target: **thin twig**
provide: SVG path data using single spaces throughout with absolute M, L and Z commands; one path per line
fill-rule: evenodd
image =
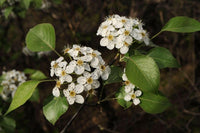
M 77 111 L 71 118 L 65 126 L 61 131 L 60 133 L 65 133 L 65 130 L 66 132 L 68 128 L 72 123 L 81 111 L 84 107 L 86 104 L 85 104 L 89 96 L 88 94 L 85 99 L 85 102 L 81 105 Z

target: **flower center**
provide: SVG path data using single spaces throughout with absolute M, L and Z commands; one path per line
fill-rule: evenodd
M 124 23 L 127 21 L 124 19 L 122 19 L 121 22 Z
M 92 56 L 95 57 L 97 56 L 96 53 L 92 52 Z
M 56 68 L 58 68 L 58 63 L 55 63 L 53 66 L 54 70 Z
M 109 26 L 106 25 L 102 27 L 104 28 L 102 29 L 105 29 Z
M 109 40 L 113 40 L 113 36 L 111 35 L 109 35 L 108 38 Z
M 103 72 L 106 68 L 104 65 L 101 65 L 100 68 Z
M 126 46 L 128 46 L 130 45 L 126 42 L 124 42 L 125 47 Z
M 133 93 L 131 96 L 132 99 L 135 99 L 136 97 L 135 93 L 134 95 Z
M 70 49 L 71 48 L 67 48 L 64 50 L 64 54 L 66 54 Z
M 143 31 L 141 34 L 144 38 L 145 34 Z
M 87 79 L 87 82 L 88 84 L 92 84 L 93 83 L 93 79 L 91 77 Z
M 61 73 L 62 76 L 65 76 L 66 74 L 67 73 L 63 70 Z
M 59 81 L 56 82 L 56 87 L 60 88 L 61 84 L 61 82 Z
M 125 85 L 130 85 L 130 81 L 128 79 L 126 82 L 125 80 Z
M 124 33 L 127 37 L 130 33 L 129 31 L 125 31 Z
M 80 67 L 81 66 L 83 65 L 83 61 L 82 60 L 78 60 L 77 63 Z
M 75 49 L 75 50 L 80 51 L 80 48 L 78 47 L 76 48 Z
M 70 95 L 71 97 L 75 97 L 76 94 L 75 91 L 70 91 Z

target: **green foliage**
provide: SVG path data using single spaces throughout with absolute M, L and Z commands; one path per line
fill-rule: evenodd
M 16 123 L 14 119 L 7 117 L 1 117 L 0 120 L 0 127 L 2 127 L 2 129 L 1 133 L 5 133 L 3 132 L 8 133 L 13 133 L 15 129 L 16 125 Z
M 34 102 L 38 102 L 40 97 L 39 96 L 39 90 L 40 89 L 36 88 L 33 93 L 31 97 L 30 96 L 30 101 Z
M 126 57 L 129 59 L 126 65 L 126 74 L 128 78 L 132 83 L 138 87 L 144 92 L 151 92 L 156 93 L 158 89 L 160 81 L 160 73 L 157 65 L 154 60 L 150 57 L 143 55 L 135 55 L 137 56 Z
M 41 51 L 47 51 L 54 50 L 55 48 L 55 32 L 54 28 L 51 24 L 45 23 L 41 24 L 39 24 L 34 27 L 30 29 L 26 37 L 26 44 L 29 50 L 36 52 Z
M 34 91 L 37 86 L 41 81 L 32 80 L 28 80 L 30 81 L 27 81 L 20 85 L 17 89 L 15 94 L 9 107 L 9 108 L 5 114 L 5 115 L 14 110 L 25 103 L 32 95 Z
M 57 120 L 58 120 L 60 116 L 64 114 L 67 110 L 68 109 L 68 105 L 67 101 L 65 97 L 54 97 L 51 101 L 44 106 L 43 107 L 43 112 L 47 120 L 54 125 Z
M 132 104 L 132 102 L 128 101 L 130 102 L 128 102 L 124 100 L 125 94 L 126 96 L 124 85 L 123 88 L 122 86 L 116 94 L 117 101 L 120 105 L 126 109 L 130 107 Z
M 3 86 L 0 86 L 0 94 L 3 90 Z
M 32 0 L 22 0 L 22 2 L 25 8 L 28 9 L 30 5 L 31 1 Z
M 171 18 L 167 23 L 162 29 L 161 32 L 164 31 L 170 31 L 175 32 L 186 33 L 200 31 L 200 24 L 197 20 L 187 17 L 183 16 L 179 16 L 177 17 Z
M 142 109 L 146 112 L 151 114 L 155 114 L 160 113 L 164 111 L 171 105 L 168 99 L 165 97 L 159 94 L 147 93 L 143 93 L 143 94 L 140 99 L 141 101 L 141 103 L 139 104 Z
M 42 74 L 42 72 L 38 70 L 32 69 L 27 68 L 27 69 L 24 70 L 25 75 L 26 74 L 30 74 L 30 78 L 33 80 L 38 80 L 47 79 L 47 78 L 44 74 L 43 72 Z
M 0 0 L 0 7 L 3 5 L 6 0 Z
M 153 58 L 159 67 L 160 69 L 168 67 L 180 67 L 179 63 L 177 61 L 173 56 L 169 50 L 165 48 L 161 47 L 157 47 L 152 49 L 151 49 L 147 56 L 149 56 Z
M 113 83 L 120 82 L 122 81 L 122 77 L 121 79 L 123 73 L 122 69 L 120 67 L 114 66 L 109 67 L 111 68 L 111 72 L 108 79 L 106 81 L 104 85 Z
M 14 7 L 8 7 L 4 9 L 4 15 L 6 19 L 7 19 L 12 12 L 13 8 Z

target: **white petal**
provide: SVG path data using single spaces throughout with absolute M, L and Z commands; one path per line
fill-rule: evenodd
M 63 92 L 64 96 L 67 97 L 69 96 L 69 91 L 66 89 L 64 89 Z
M 77 82 L 80 84 L 85 84 L 86 82 L 86 77 L 81 76 L 77 78 Z
M 137 98 L 133 99 L 133 101 L 134 105 L 138 105 L 140 103 L 140 99 Z
M 86 84 L 85 87 L 86 91 L 91 89 L 92 88 L 90 84 Z
M 58 97 L 60 96 L 60 92 L 58 88 L 56 87 L 54 87 L 52 92 L 53 96 Z
M 112 42 L 108 44 L 107 47 L 110 51 L 111 50 L 114 48 L 114 43 Z
M 104 71 L 101 75 L 102 80 L 107 80 L 109 76 L 109 73 L 105 71 L 105 73 Z
M 75 100 L 76 100 L 74 96 L 74 98 L 71 97 L 67 97 L 68 102 L 70 105 L 74 104 Z
M 129 86 L 125 86 L 125 92 L 128 93 L 131 91 L 131 87 Z
M 68 83 L 72 82 L 72 76 L 71 75 L 67 75 L 66 74 L 65 79 Z
M 83 93 L 84 87 L 84 86 L 80 84 L 78 84 L 74 87 L 76 88 L 74 89 L 77 94 L 81 93 L 82 91 Z
M 66 67 L 66 73 L 70 74 L 73 73 L 75 66 L 71 65 L 70 65 Z
M 84 99 L 83 96 L 79 95 L 76 95 L 75 99 L 76 103 L 83 104 L 84 103 Z
M 102 38 L 100 41 L 100 45 L 103 46 L 107 46 L 108 44 L 108 39 L 106 38 Z
M 116 47 L 118 49 L 122 47 L 123 45 L 123 43 L 121 42 L 117 42 Z
M 54 69 L 51 69 L 50 72 L 50 76 L 53 77 L 54 73 Z
M 138 90 L 136 90 L 135 93 L 136 96 L 138 97 L 142 95 L 142 91 Z
M 93 68 L 97 68 L 97 67 L 99 63 L 99 62 L 98 58 L 93 58 L 92 62 L 91 60 L 91 65 Z
M 96 69 L 92 74 L 91 72 L 91 77 L 94 79 L 98 79 L 100 76 L 100 74 L 98 70 L 100 69 Z
M 81 59 L 82 60 L 86 62 L 90 62 L 93 58 L 92 55 L 85 55 L 87 56 L 82 56 Z
M 122 54 L 126 54 L 128 52 L 129 48 L 130 47 L 124 46 L 121 48 L 120 49 L 120 53 Z
M 122 75 L 122 77 L 123 81 L 127 81 L 128 79 L 125 73 Z
M 75 73 L 79 75 L 83 73 L 85 69 L 84 68 L 83 66 L 76 66 L 75 69 Z
M 75 86 L 75 83 L 71 82 L 73 83 L 71 83 L 68 85 L 68 89 L 69 91 L 74 90 Z
M 85 65 L 84 63 L 84 66 L 85 70 L 90 71 L 91 71 L 90 65 L 86 63 Z
M 131 99 L 131 97 L 128 93 L 124 98 L 125 101 L 130 101 Z
M 64 58 L 63 57 L 59 57 L 56 61 L 57 62 L 61 62 Z
M 98 80 L 94 80 L 92 84 L 92 85 L 94 88 L 95 89 L 99 87 L 100 85 L 99 81 Z

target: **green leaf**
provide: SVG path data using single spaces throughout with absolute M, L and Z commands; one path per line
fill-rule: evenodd
M 119 82 L 123 81 L 122 80 L 122 76 L 123 72 L 121 68 L 116 66 L 111 66 L 111 74 L 110 74 L 108 79 L 106 80 L 105 85 L 108 84 Z
M 27 68 L 27 69 L 24 70 L 25 74 L 30 74 L 30 78 L 33 80 L 38 80 L 47 79 L 47 78 L 44 74 L 43 72 L 42 74 L 42 72 L 38 70 L 32 69 Z
M 0 0 L 0 6 L 2 6 L 6 0 Z
M 39 24 L 34 27 L 30 29 L 26 37 L 26 42 L 28 49 L 34 52 L 43 51 L 47 51 L 54 50 L 55 48 L 55 33 L 54 28 L 51 24 L 45 23 L 41 24 Z
M 54 125 L 57 120 L 58 120 L 60 116 L 64 114 L 67 110 L 68 109 L 68 105 L 65 97 L 54 97 L 49 103 L 44 106 L 43 107 L 43 112 L 47 120 Z
M 125 94 L 126 96 L 124 85 L 123 88 L 122 86 L 116 94 L 117 101 L 120 105 L 126 109 L 130 107 L 132 104 L 132 102 L 128 101 L 130 102 L 128 102 L 124 100 Z
M 144 92 L 152 92 L 156 93 L 158 89 L 160 80 L 160 73 L 157 65 L 154 60 L 150 57 L 142 55 L 135 55 L 137 56 L 132 56 L 127 59 L 129 59 L 126 65 L 126 74 L 128 78 L 132 83 L 138 87 Z
M 0 120 L 0 127 L 2 127 L 5 132 L 8 133 L 13 133 L 15 129 L 16 125 L 16 123 L 14 119 L 7 117 L 2 117 Z
M 164 111 L 170 106 L 171 106 L 171 104 L 167 98 L 166 97 L 159 94 L 147 93 L 143 93 L 143 94 L 140 99 L 141 101 L 141 103 L 139 104 L 142 109 L 146 112 L 152 114 L 160 113 Z
M 0 95 L 3 90 L 3 86 L 0 86 Z
M 162 29 L 161 31 L 170 31 L 175 32 L 186 33 L 200 31 L 200 24 L 197 20 L 187 17 L 183 16 L 179 16 L 177 17 L 171 18 L 167 23 Z
M 7 20 L 8 18 L 11 13 L 13 9 L 13 7 L 6 7 L 8 8 L 4 9 L 4 15 Z
M 147 56 L 149 56 L 153 58 L 159 67 L 159 68 L 163 69 L 162 68 L 170 67 L 174 68 L 172 67 L 180 67 L 179 63 L 177 61 L 173 56 L 169 50 L 165 48 L 160 47 L 156 47 L 156 48 L 151 49 Z
M 34 91 L 37 86 L 41 81 L 32 80 L 28 80 L 30 81 L 27 81 L 20 85 L 17 89 L 15 94 L 9 107 L 9 108 L 5 114 L 5 115 L 14 110 L 25 103 L 32 95 Z
M 32 1 L 35 8 L 41 8 L 43 0 L 34 0 Z
M 30 5 L 31 0 L 23 0 L 21 1 L 26 9 L 28 9 Z
M 36 88 L 33 93 L 31 97 L 30 96 L 30 101 L 34 102 L 38 102 L 40 97 L 39 96 L 39 90 L 40 89 Z

